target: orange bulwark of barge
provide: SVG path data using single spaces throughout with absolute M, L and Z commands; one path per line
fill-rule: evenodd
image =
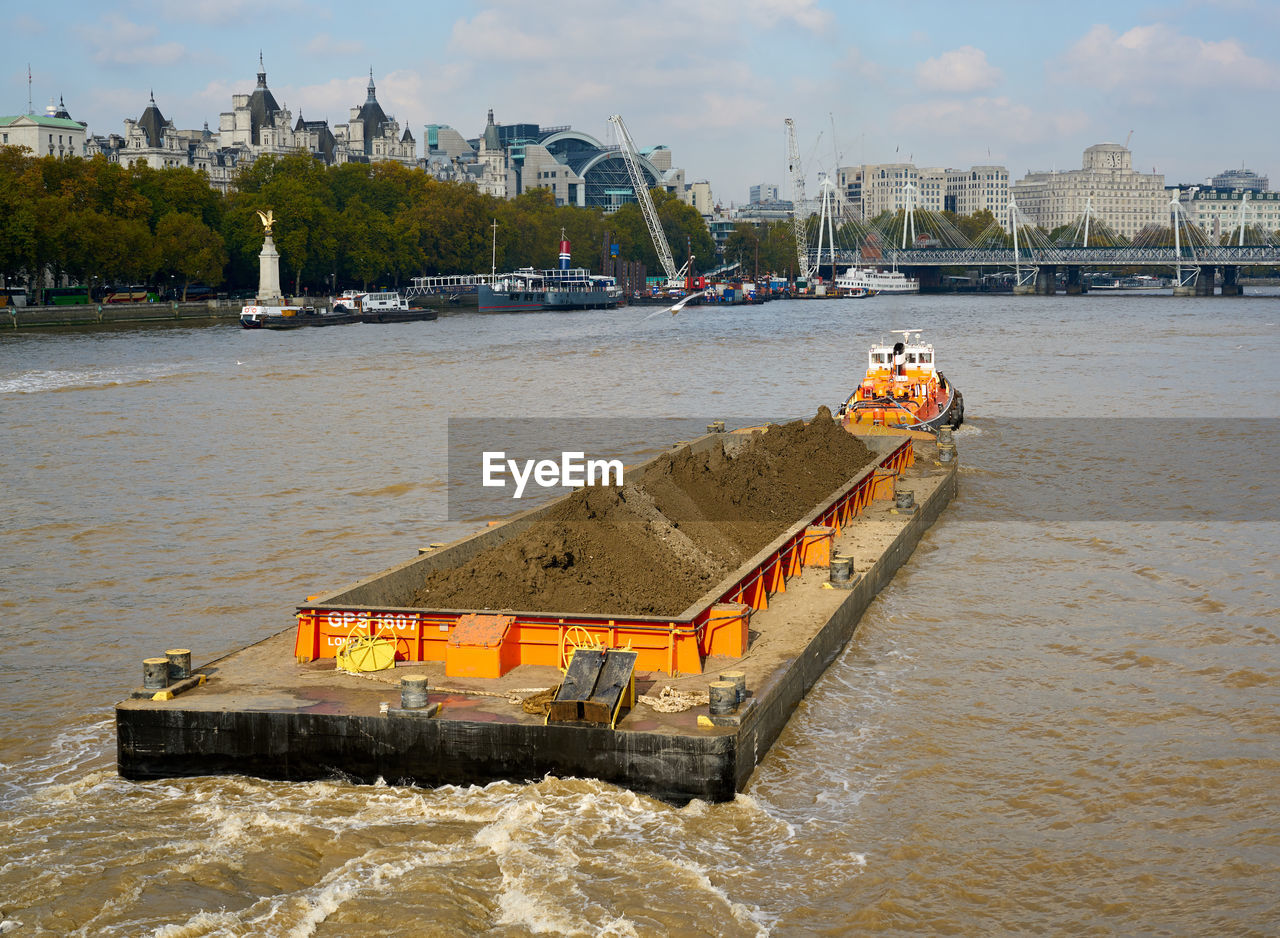
M 519 665 L 563 666 L 568 635 L 578 643 L 585 639 L 608 648 L 628 648 L 637 652 L 636 670 L 676 674 L 702 674 L 708 657 L 740 657 L 746 653 L 750 614 L 769 608 L 769 596 L 786 590 L 787 581 L 809 566 L 828 568 L 832 541 L 875 497 L 892 497 L 894 478 L 915 462 L 911 443 L 902 442 L 880 459 L 877 468 L 843 487 L 805 523 L 797 525 L 779 543 L 735 573 L 727 588 L 717 587 L 675 618 L 510 612 L 501 616 L 508 622 L 496 648 L 491 635 L 479 641 L 458 641 L 459 622 L 475 615 L 476 610 L 431 610 L 378 604 L 378 598 L 403 594 L 405 583 L 416 582 L 427 571 L 448 567 L 501 534 L 516 534 L 523 525 L 514 520 L 509 530 L 491 529 L 411 561 L 341 591 L 321 597 L 299 608 L 295 655 L 300 662 L 332 657 L 354 634 L 393 641 L 398 662 L 445 662 L 445 675 L 498 678 Z
M 233 772 L 294 781 L 341 774 L 355 780 L 393 779 L 428 785 L 534 780 L 550 775 L 594 777 L 674 802 L 730 800 L 743 787 L 798 703 L 854 632 L 859 616 L 954 495 L 957 464 L 922 439 L 867 438 L 876 458 L 678 616 L 567 614 L 511 610 L 429 609 L 404 603 L 429 571 L 451 569 L 542 520 L 556 501 L 299 607 L 295 627 L 196 670 L 176 696 L 141 689 L 117 707 L 119 772 L 134 779 Z M 395 668 L 355 675 L 334 668 L 334 657 L 355 639 L 394 650 Z M 694 454 L 720 445 L 730 434 L 712 433 L 686 445 Z M 549 713 L 520 706 L 537 688 L 553 699 Z M 670 712 L 653 704 L 660 697 L 704 701 Z M 585 673 L 586 690 L 571 690 Z

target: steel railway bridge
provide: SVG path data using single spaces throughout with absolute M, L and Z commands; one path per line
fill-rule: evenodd
M 1083 276 L 1084 269 L 1116 267 L 1162 268 L 1175 271 L 1175 294 L 1211 295 L 1220 270 L 1223 295 L 1240 295 L 1238 280 L 1240 266 L 1280 266 L 1280 245 L 1205 246 L 1184 244 L 1177 248 L 1172 246 L 1066 247 L 1061 246 L 1008 248 L 881 248 L 876 251 L 823 250 L 821 259 L 811 253 L 812 266 L 826 274 L 853 266 L 892 267 L 920 280 L 922 291 L 940 289 L 942 267 L 1007 270 L 1015 275 L 1015 292 L 1051 294 L 1055 291 L 1059 271 L 1065 272 L 1067 293 L 1088 292 Z

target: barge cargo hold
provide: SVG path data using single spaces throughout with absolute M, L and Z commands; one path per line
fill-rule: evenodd
M 932 441 L 879 438 L 865 440 L 876 459 L 681 615 L 654 623 L 644 616 L 533 615 L 509 612 L 504 635 L 519 635 L 525 661 L 512 656 L 503 641 L 477 642 L 469 662 L 449 661 L 449 637 L 464 613 L 397 606 L 429 570 L 462 562 L 526 528 L 557 503 L 539 508 L 299 608 L 297 626 L 200 668 L 173 694 L 140 690 L 116 707 L 119 774 L 134 780 L 229 773 L 296 781 L 328 777 L 434 785 L 537 780 L 547 775 L 593 777 L 672 802 L 729 800 L 742 790 L 795 708 L 853 634 L 862 613 L 955 494 L 957 470 Z M 638 702 L 611 725 L 552 722 L 521 707 L 521 699 L 563 680 L 555 663 L 570 636 L 586 634 L 612 647 L 636 651 L 635 692 L 655 695 L 666 686 L 688 693 L 706 692 L 723 671 L 744 674 L 747 694 L 735 709 L 710 713 L 707 704 L 669 713 Z M 399 660 L 394 669 L 355 675 L 335 669 L 332 656 L 319 658 L 330 635 L 354 629 L 372 634 L 395 628 Z M 402 709 L 401 679 L 426 677 L 430 706 Z M 832 588 L 831 559 L 852 557 L 850 588 Z M 691 450 L 716 446 L 723 435 L 712 434 L 688 444 Z M 906 489 L 915 508 L 898 510 Z

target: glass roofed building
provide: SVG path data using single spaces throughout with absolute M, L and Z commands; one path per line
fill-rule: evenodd
M 456 133 L 444 125 L 428 125 L 426 135 L 428 161 L 434 152 L 472 164 L 481 190 L 508 198 L 535 188 L 550 189 L 557 205 L 593 206 L 610 213 L 626 202 L 637 201 L 621 149 L 568 126 L 545 127 L 532 123 L 497 124 L 490 109 L 483 134 L 466 142 L 467 151 L 461 151 Z M 650 187 L 663 188 L 685 198 L 683 170 L 672 169 L 669 149 L 657 146 L 639 155 L 638 164 Z

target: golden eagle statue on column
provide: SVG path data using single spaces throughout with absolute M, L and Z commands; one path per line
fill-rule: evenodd
M 256 209 L 256 213 L 259 217 L 263 226 L 267 236 L 271 236 L 274 218 L 272 209 L 265 212 Z

